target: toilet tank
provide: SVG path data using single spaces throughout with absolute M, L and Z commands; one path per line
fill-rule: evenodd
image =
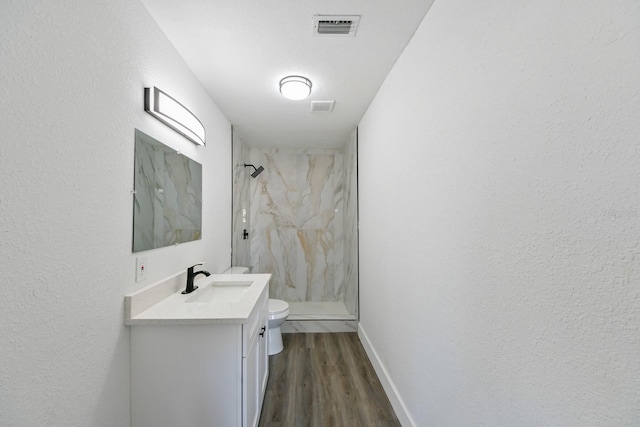
M 247 274 L 249 271 L 250 270 L 246 267 L 237 266 L 235 267 L 231 267 L 222 273 L 225 274 Z

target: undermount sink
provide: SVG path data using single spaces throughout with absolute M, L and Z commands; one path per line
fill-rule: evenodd
M 251 281 L 221 281 L 215 280 L 205 285 L 201 286 L 200 289 L 196 290 L 193 295 L 188 298 L 185 302 L 190 303 L 212 303 L 216 302 L 225 303 L 231 303 L 239 301 L 249 289 L 253 282 Z

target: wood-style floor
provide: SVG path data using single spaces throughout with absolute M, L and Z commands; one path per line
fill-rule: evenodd
M 269 366 L 270 372 L 259 427 L 367 427 L 378 426 L 382 427 L 401 426 L 372 366 L 358 338 L 356 333 L 315 333 L 313 334 L 283 334 L 284 350 L 280 353 L 269 358 Z

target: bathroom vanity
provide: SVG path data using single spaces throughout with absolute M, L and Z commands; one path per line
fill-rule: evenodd
M 126 324 L 131 325 L 131 411 L 132 427 L 232 427 L 257 427 L 268 376 L 267 334 L 269 274 L 256 274 L 238 275 L 220 274 L 201 278 L 195 283 L 199 288 L 189 295 L 183 295 L 184 283 L 180 275 L 125 297 Z

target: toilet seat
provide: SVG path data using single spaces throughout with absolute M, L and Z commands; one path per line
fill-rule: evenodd
M 269 299 L 268 304 L 268 308 L 269 316 L 274 316 L 286 312 L 284 311 L 288 311 L 289 307 L 288 303 L 282 300 L 274 299 Z

